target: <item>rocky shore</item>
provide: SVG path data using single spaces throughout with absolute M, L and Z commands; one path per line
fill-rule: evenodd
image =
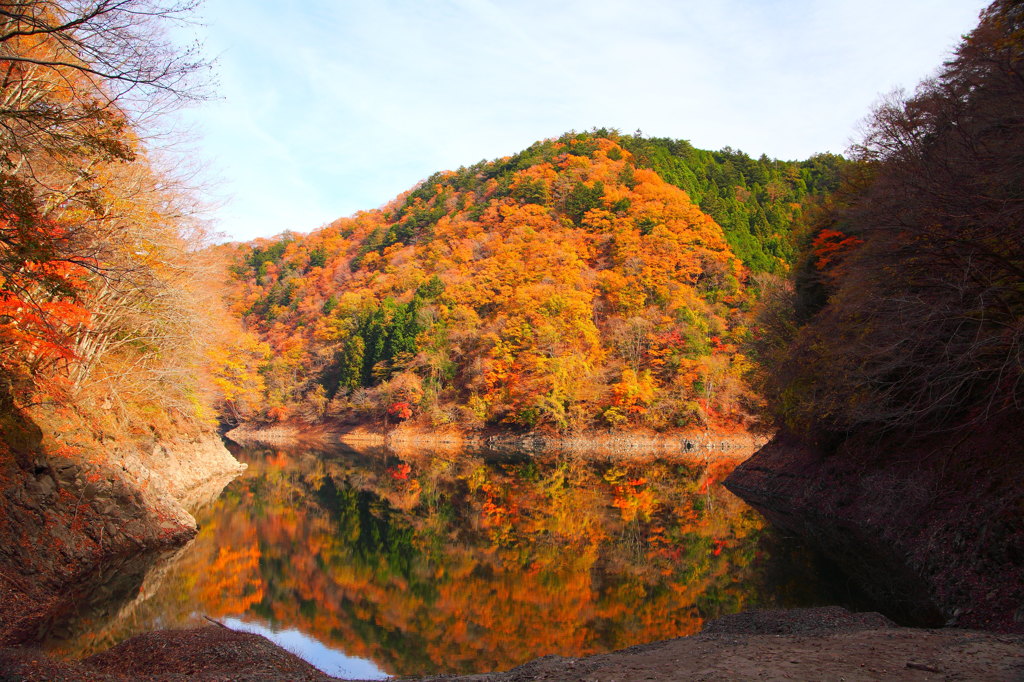
M 219 486 L 244 468 L 212 433 L 171 441 L 86 443 L 68 436 L 60 446 L 45 441 L 42 430 L 23 414 L 5 425 L 0 444 L 9 456 L 0 458 L 0 644 L 31 642 L 42 636 L 54 620 L 88 607 L 81 597 L 94 585 L 104 584 L 104 590 L 135 591 L 154 555 L 183 544 L 196 534 L 196 524 L 188 510 L 208 494 L 207 487 Z M 109 594 L 92 595 L 96 599 L 108 598 Z
M 919 443 L 898 459 L 862 443 L 849 443 L 829 454 L 785 436 L 776 437 L 730 476 L 727 486 L 763 512 L 773 523 L 803 536 L 843 565 L 871 596 L 892 607 L 889 615 L 901 621 L 945 629 L 907 629 L 878 614 L 851 614 L 839 608 L 744 613 L 709 622 L 700 634 L 580 659 L 547 656 L 509 671 L 457 677 L 422 678 L 494 681 L 652 679 L 1024 679 L 1024 530 L 1023 465 L 1013 454 L 1024 433 L 1012 424 L 1000 431 L 947 442 Z M 105 652 L 76 662 L 56 661 L 24 644 L 36 640 L 57 616 L 89 608 L 80 597 L 98 576 L 121 576 L 106 588 L 138 593 L 144 572 L 132 568 L 194 536 L 196 524 L 188 512 L 243 468 L 214 437 L 113 446 L 101 461 L 81 453 L 45 451 L 29 430 L 6 430 L 4 444 L 13 454 L 0 476 L 0 678 L 33 680 L 218 679 L 243 680 L 334 680 L 261 637 L 214 626 L 192 630 L 153 632 L 133 638 Z M 644 434 L 588 434 L 570 440 L 535 434 L 476 435 L 478 446 L 618 452 L 685 452 L 709 446 L 727 450 L 752 447 L 753 436 L 712 439 L 683 434 L 656 439 Z M 466 447 L 467 439 L 405 427 L 384 432 L 348 432 L 354 439 L 379 437 L 392 448 L 422 446 L 428 441 Z M 330 431 L 303 433 L 280 428 L 269 435 L 253 428 L 234 434 L 241 440 L 343 442 L 346 435 Z
M 1024 634 L 1024 459 L 1021 455 L 1024 426 L 1011 421 L 980 430 L 922 438 L 906 443 L 848 441 L 831 453 L 782 434 L 741 465 L 726 479 L 725 486 L 764 514 L 775 525 L 794 533 L 832 558 L 874 602 L 887 608 L 890 616 L 906 624 L 965 627 Z
M 552 432 L 513 432 L 497 429 L 474 431 L 430 429 L 413 424 L 385 425 L 339 425 L 333 424 L 307 425 L 296 423 L 262 425 L 245 423 L 226 433 L 226 437 L 241 444 L 254 443 L 279 446 L 344 444 L 387 447 L 398 451 L 411 447 L 426 447 L 440 449 L 484 449 L 498 451 L 535 452 L 556 451 L 627 457 L 637 453 L 663 455 L 717 451 L 752 450 L 767 443 L 767 436 L 745 432 L 723 433 L 711 431 L 689 431 L 670 433 L 659 433 L 651 431 L 614 431 L 606 430 L 567 434 Z

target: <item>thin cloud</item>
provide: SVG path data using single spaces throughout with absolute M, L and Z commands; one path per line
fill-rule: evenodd
M 202 146 L 235 198 L 220 214 L 220 229 L 241 240 L 291 229 L 308 230 L 343 215 L 378 206 L 433 172 L 516 152 L 536 140 L 599 125 L 687 140 L 701 148 L 731 147 L 791 160 L 822 151 L 843 152 L 859 121 L 879 95 L 898 86 L 910 87 L 935 69 L 961 34 L 972 28 L 985 2 L 956 0 L 789 2 L 641 0 L 630 1 L 450 0 L 428 3 L 410 0 L 275 2 L 264 0 L 210 0 L 206 38 L 212 54 L 220 54 L 224 101 L 189 114 L 204 135 Z

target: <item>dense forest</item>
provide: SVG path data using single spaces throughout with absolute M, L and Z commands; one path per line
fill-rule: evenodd
M 313 229 L 245 243 L 217 244 L 207 231 L 204 199 L 165 115 L 211 94 L 201 48 L 177 46 L 175 29 L 192 20 L 201 0 L 16 0 L 0 3 L 0 675 L 8 646 L 32 643 L 72 611 L 98 645 L 121 636 L 122 620 L 101 626 L 113 592 L 143 596 L 135 606 L 155 624 L 183 623 L 197 613 L 297 623 L 319 638 L 383 660 L 400 672 L 513 666 L 543 649 L 576 656 L 697 631 L 706 618 L 757 605 L 777 605 L 763 574 L 760 533 L 766 522 L 802 536 L 837 562 L 877 605 L 918 624 L 1022 631 L 1024 593 L 1024 196 L 1024 4 L 995 0 L 941 68 L 912 93 L 892 93 L 866 119 L 864 137 L 847 155 L 821 154 L 793 162 L 696 148 L 686 141 L 596 129 L 538 141 L 517 154 L 433 174 L 387 204 Z M 334 437 L 355 424 L 409 438 L 409 452 L 250 450 L 250 473 L 225 488 L 243 469 L 217 432 L 239 424 Z M 566 451 L 489 459 L 462 446 L 454 456 L 427 456 L 419 439 L 428 430 L 473 432 L 521 446 L 585 433 Z M 772 436 L 742 464 L 711 448 L 688 460 L 693 442 L 750 445 L 755 431 Z M 165 590 L 154 600 L 139 584 L 146 572 Z M 648 457 L 638 443 L 664 444 L 668 459 Z M 156 558 L 198 536 L 193 552 Z M 613 443 L 612 452 L 581 451 L 580 443 Z
M 996 2 L 985 11 L 978 27 L 968 35 L 935 78 L 925 81 L 912 96 L 892 95 L 868 120 L 866 137 L 853 151 L 858 161 L 808 232 L 791 285 L 768 294 L 759 338 L 760 388 L 779 425 L 823 443 L 836 443 L 855 433 L 907 439 L 957 429 L 980 430 L 986 423 L 1019 419 L 1024 405 L 1024 131 L 1024 9 L 1014 2 Z
M 662 179 L 686 191 L 690 198 L 722 227 L 730 247 L 752 272 L 788 273 L 799 247 L 799 234 L 793 235 L 805 222 L 808 210 L 838 188 L 843 172 L 851 165 L 843 157 L 832 154 L 818 154 L 803 162 L 789 162 L 770 159 L 763 155 L 755 160 L 740 151 L 728 148 L 715 152 L 696 149 L 684 140 L 615 135 L 615 139 L 632 153 L 635 165 L 654 170 Z
M 741 350 L 764 278 L 789 271 L 795 251 L 794 227 L 837 186 L 845 160 L 825 154 L 801 163 L 752 158 L 731 149 L 707 153 L 684 142 L 599 130 L 540 142 L 514 156 L 436 174 L 385 207 L 342 219 L 307 236 L 291 234 L 234 249 L 209 247 L 197 194 L 164 157 L 146 145 L 155 112 L 203 96 L 201 62 L 167 42 L 164 25 L 188 15 L 193 4 L 142 3 L 148 10 L 106 3 L 80 10 L 40 1 L 19 3 L 4 19 L 3 56 L 12 65 L 6 77 L 0 198 L 0 394 L 11 409 L 32 408 L 37 419 L 80 423 L 93 435 L 206 428 L 218 419 L 400 421 L 411 418 L 433 426 L 581 429 L 598 427 L 735 429 L 748 421 L 757 400 L 742 383 L 751 366 Z M 230 300 L 244 333 L 220 302 L 224 260 L 231 260 Z
M 189 185 L 187 174 L 173 169 L 175 158 L 153 146 L 147 136 L 169 133 L 159 117 L 181 104 L 204 96 L 204 65 L 192 51 L 176 49 L 165 29 L 188 15 L 194 3 L 125 2 L 69 3 L 46 0 L 6 3 L 0 15 L 0 60 L 4 64 L 0 110 L 0 402 L 6 420 L 14 409 L 31 408 L 34 418 L 60 431 L 77 422 L 84 441 L 108 435 L 137 435 L 151 430 L 208 429 L 217 419 L 212 410 L 215 386 L 204 378 L 208 347 L 225 333 L 217 284 L 222 267 L 208 248 L 199 196 Z
M 164 427 L 206 428 L 218 421 L 340 420 L 570 431 L 599 428 L 731 430 L 748 426 L 763 400 L 778 425 L 827 439 L 861 429 L 906 432 L 980 420 L 1020 408 L 1021 257 L 1019 147 L 1020 17 L 1013 3 L 994 3 L 940 74 L 908 98 L 895 97 L 876 112 L 852 162 L 826 153 L 801 162 L 754 159 L 736 150 L 703 151 L 686 142 L 601 129 L 542 141 L 513 156 L 437 173 L 384 207 L 343 218 L 306 235 L 290 233 L 250 244 L 211 247 L 203 232 L 196 195 L 145 140 L 153 112 L 204 94 L 197 80 L 205 65 L 168 43 L 161 23 L 188 14 L 192 4 L 99 4 L 84 10 L 39 0 L 16 3 L 4 15 L 0 46 L 7 64 L 0 136 L 0 396 L 7 412 L 26 407 L 59 420 L 82 420 L 95 435 Z
M 565 431 L 599 427 L 700 428 L 733 429 L 748 420 L 754 401 L 742 384 L 750 365 L 741 351 L 761 277 L 790 268 L 794 223 L 836 186 L 844 160 L 826 155 L 801 163 L 751 159 L 738 151 L 703 152 L 682 141 L 651 139 L 598 130 L 537 143 L 514 156 L 436 174 L 382 209 L 342 219 L 304 237 L 290 233 L 240 248 L 232 270 L 238 283 L 234 307 L 251 333 L 223 355 L 218 376 L 231 409 L 241 418 L 391 420 L 415 418 L 431 425 L 547 427 Z

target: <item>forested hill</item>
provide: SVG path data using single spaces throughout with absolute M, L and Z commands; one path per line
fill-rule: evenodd
M 753 271 L 784 272 L 792 262 L 798 250 L 791 237 L 791 229 L 807 201 L 826 196 L 839 187 L 841 171 L 849 162 L 841 156 L 830 154 L 816 154 L 804 162 L 780 161 L 763 156 L 754 159 L 740 151 L 727 148 L 715 152 L 697 149 L 686 141 L 663 138 L 647 138 L 635 136 L 616 136 L 620 144 L 632 154 L 635 165 L 655 170 L 662 179 L 686 191 L 691 199 L 722 226 L 727 240 L 736 255 Z
M 236 310 L 252 333 L 220 357 L 220 381 L 232 408 L 241 418 L 417 419 L 432 425 L 547 427 L 570 430 L 607 426 L 656 428 L 736 427 L 747 414 L 742 380 L 748 362 L 737 350 L 746 333 L 751 297 L 746 284 L 751 270 L 784 270 L 791 251 L 788 232 L 804 201 L 834 184 L 840 157 L 821 157 L 801 164 L 752 159 L 738 152 L 704 153 L 683 142 L 626 137 L 597 131 L 538 143 L 514 156 L 435 175 L 385 208 L 342 219 L 305 237 L 292 234 L 240 247 L 233 270 L 237 283 Z M 693 203 L 682 186 L 720 215 L 725 229 Z

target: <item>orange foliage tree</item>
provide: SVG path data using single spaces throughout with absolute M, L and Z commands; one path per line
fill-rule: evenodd
M 661 429 L 742 423 L 745 396 L 735 388 L 747 366 L 737 349 L 746 334 L 745 270 L 730 250 L 720 227 L 692 203 L 686 193 L 632 162 L 630 154 L 611 138 L 575 134 L 535 145 L 517 156 L 436 175 L 381 210 L 361 213 L 304 236 L 289 234 L 238 248 L 234 310 L 274 351 L 264 371 L 267 407 L 277 416 L 300 414 L 293 408 L 321 389 L 328 404 L 321 416 L 361 420 L 385 417 L 392 402 L 409 401 L 416 418 L 435 426 L 453 423 L 474 426 L 490 424 L 569 430 L 625 424 Z M 419 384 L 413 397 L 403 387 L 412 376 Z
M 178 50 L 166 36 L 167 25 L 186 16 L 196 3 L 156 0 L 80 3 L 57 0 L 21 0 L 6 4 L 0 15 L 0 66 L 5 74 L 0 86 L 0 195 L 0 390 L 22 407 L 39 403 L 73 405 L 106 422 L 109 416 L 128 426 L 141 412 L 174 414 L 194 423 L 212 418 L 206 395 L 215 389 L 201 379 L 211 324 L 199 321 L 203 314 L 217 315 L 217 298 L 210 293 L 218 266 L 203 254 L 203 230 L 196 219 L 198 203 L 185 183 L 160 167 L 139 135 L 138 123 L 158 124 L 150 115 L 204 94 L 195 78 L 205 67 L 190 49 Z

